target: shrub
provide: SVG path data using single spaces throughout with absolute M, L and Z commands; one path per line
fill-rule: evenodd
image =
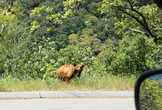
M 122 39 L 119 43 L 119 46 L 116 53 L 115 58 L 113 58 L 113 59 L 110 65 L 111 65 L 111 71 L 115 74 L 139 74 L 147 70 L 155 68 L 155 66 L 157 62 L 156 59 L 157 61 L 156 55 L 158 51 L 158 49 L 156 45 L 153 41 L 153 39 L 151 39 L 147 38 L 142 35 L 137 35 L 136 37 L 132 38 L 127 36 Z

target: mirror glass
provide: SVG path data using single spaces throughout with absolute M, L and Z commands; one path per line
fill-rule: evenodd
M 139 104 L 140 102 L 140 106 L 141 110 L 162 110 L 162 73 L 160 74 L 154 75 L 147 78 L 143 81 L 140 87 L 140 91 L 139 96 L 140 100 Z

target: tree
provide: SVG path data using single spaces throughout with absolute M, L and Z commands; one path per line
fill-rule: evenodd
M 121 21 L 119 21 L 120 26 L 124 29 L 125 28 L 128 30 L 134 31 L 138 33 L 139 32 L 144 32 L 149 37 L 150 37 L 154 38 L 154 42 L 156 42 L 156 43 L 161 40 L 161 37 L 156 33 L 157 29 L 156 31 L 154 24 L 158 25 L 158 23 L 160 23 L 157 17 L 156 17 L 158 10 L 155 6 L 151 4 L 153 2 L 151 1 L 146 4 L 146 1 L 143 1 L 143 2 L 132 0 L 134 1 L 128 0 L 103 0 L 102 9 L 103 14 L 107 9 L 112 8 L 117 14 L 117 15 L 121 17 L 121 19 L 119 18 Z M 129 25 L 127 24 L 134 24 L 132 23 L 132 21 L 137 23 L 134 23 L 135 24 L 133 28 L 132 26 L 130 27 L 132 28 L 124 27 Z M 157 19 L 153 21 L 152 18 L 153 18 Z M 126 31 L 122 30 L 120 31 L 124 31 L 124 32 Z

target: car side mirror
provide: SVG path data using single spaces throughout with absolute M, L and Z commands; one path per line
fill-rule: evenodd
M 148 71 L 141 75 L 138 79 L 135 86 L 135 100 L 136 110 L 162 110 L 162 69 L 158 70 L 156 70 Z

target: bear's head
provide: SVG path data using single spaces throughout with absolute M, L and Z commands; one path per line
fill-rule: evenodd
M 74 64 L 75 70 L 80 71 L 82 71 L 84 67 L 84 64 Z

